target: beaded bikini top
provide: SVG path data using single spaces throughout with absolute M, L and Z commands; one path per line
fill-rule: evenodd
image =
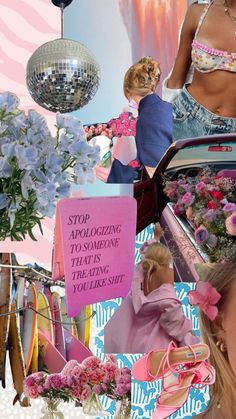
M 199 72 L 206 73 L 211 72 L 217 70 L 223 70 L 227 71 L 236 72 L 236 53 L 231 53 L 224 51 L 212 48 L 200 42 L 196 38 L 204 19 L 209 9 L 213 3 L 212 0 L 204 9 L 199 21 L 198 27 L 197 27 L 194 39 L 192 43 L 192 62 L 194 66 Z

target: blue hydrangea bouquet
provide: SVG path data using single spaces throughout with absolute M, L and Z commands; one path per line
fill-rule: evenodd
M 99 153 L 99 147 L 88 145 L 81 121 L 74 117 L 57 113 L 56 118 L 56 135 L 52 136 L 47 125 L 45 118 L 34 110 L 29 110 L 27 114 L 18 108 L 19 98 L 11 92 L 0 93 L 0 241 L 8 237 L 14 240 L 23 240 L 28 233 L 33 240 L 35 240 L 32 230 L 34 226 L 38 225 L 43 235 L 41 220 L 46 216 L 50 217 L 54 215 L 57 201 L 61 198 L 69 196 L 71 185 L 76 184 L 92 183 L 95 178 L 94 168 L 100 160 Z

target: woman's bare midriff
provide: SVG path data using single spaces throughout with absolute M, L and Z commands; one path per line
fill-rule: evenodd
M 195 70 L 192 83 L 187 88 L 191 96 L 200 104 L 204 107 L 211 112 L 220 116 L 232 118 L 236 118 L 236 73 L 219 70 L 209 73 L 201 73 Z

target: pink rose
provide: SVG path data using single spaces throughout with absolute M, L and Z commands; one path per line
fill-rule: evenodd
M 82 387 L 78 386 L 77 387 L 73 389 L 71 393 L 74 398 L 79 399 L 80 399 L 82 391 Z
M 88 400 L 91 394 L 91 390 L 89 386 L 90 385 L 85 384 L 83 387 L 82 391 L 80 395 L 80 399 L 81 401 L 85 401 Z
M 28 396 L 33 399 L 35 399 L 39 397 L 38 387 L 35 384 L 34 386 L 30 386 L 28 389 Z
M 68 362 L 67 363 L 62 370 L 61 373 L 64 376 L 69 375 L 71 371 L 72 371 L 75 366 L 79 366 L 79 364 L 76 360 L 72 360 Z
M 193 201 L 194 203 L 194 198 L 192 194 L 190 193 L 192 192 L 186 192 L 183 196 L 181 200 L 181 204 L 186 205 L 184 206 L 188 206 L 192 205 Z
M 45 391 L 45 389 L 43 385 L 39 385 L 38 387 L 38 391 L 39 395 L 42 395 Z
M 114 379 L 118 369 L 117 365 L 111 362 L 108 362 L 104 364 L 105 376 L 105 382 L 108 382 Z
M 25 382 L 25 386 L 30 387 L 30 386 L 34 386 L 35 384 L 35 379 L 31 376 L 30 376 L 26 378 L 24 384 Z
M 97 367 L 101 365 L 102 362 L 100 358 L 94 356 L 90 356 L 90 357 L 85 358 L 82 363 L 82 367 L 83 366 L 86 368 L 96 369 Z
M 47 377 L 47 379 L 45 385 L 48 389 L 58 389 L 62 388 L 62 378 L 61 374 L 52 374 Z
M 234 236 L 236 235 L 236 212 L 234 212 L 227 218 L 226 218 L 225 222 L 227 233 Z
M 88 381 L 88 377 L 85 371 L 82 371 L 80 375 L 80 379 L 81 385 L 83 385 L 87 383 Z
M 74 367 L 72 371 L 73 374 L 75 378 L 79 378 L 82 372 L 82 368 L 78 365 Z
M 115 365 L 117 363 L 116 356 L 112 354 L 107 354 L 106 356 L 108 360 L 109 361 L 114 363 Z
M 89 371 L 88 374 L 88 380 L 91 384 L 95 384 L 99 383 L 103 380 L 105 375 L 105 371 L 101 369 L 97 369 L 94 371 Z
M 197 183 L 195 187 L 195 188 L 197 192 L 201 192 L 205 190 L 206 188 L 206 184 L 202 181 L 198 183 Z

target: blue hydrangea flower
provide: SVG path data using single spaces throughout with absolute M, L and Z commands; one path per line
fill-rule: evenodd
M 51 134 L 47 125 L 46 120 L 43 116 L 34 110 L 29 110 L 28 115 L 28 117 L 29 125 L 33 127 L 36 131 L 40 132 L 43 136 L 50 137 L 51 137 Z
M 16 145 L 15 149 L 16 155 L 20 169 L 30 170 L 36 167 L 37 167 L 38 163 L 39 163 L 38 158 L 39 156 L 37 148 L 33 146 L 25 147 L 21 145 Z
M 56 188 L 55 184 L 51 183 L 47 183 L 49 184 L 43 184 L 38 186 L 36 190 L 36 194 L 39 205 L 42 206 L 46 207 L 52 202 L 55 200 Z
M 56 151 L 54 151 L 49 154 L 46 159 L 46 163 L 45 166 L 48 171 L 54 173 L 60 172 L 63 162 L 62 156 L 61 158 Z
M 25 113 L 26 112 L 20 111 L 12 118 L 11 122 L 15 128 L 22 129 L 23 127 L 23 129 L 27 127 L 27 119 Z
M 82 122 L 76 118 L 69 115 L 63 115 L 57 114 L 57 136 L 52 136 L 48 128 L 45 118 L 32 109 L 27 113 L 18 109 L 19 100 L 13 93 L 0 93 L 0 176 L 1 180 L 0 209 L 5 209 L 9 219 L 9 223 L 6 227 L 5 238 L 9 235 L 15 240 L 18 236 L 18 227 L 13 231 L 15 224 L 23 225 L 24 211 L 25 206 L 25 215 L 29 223 L 29 228 L 21 232 L 21 239 L 27 232 L 31 234 L 32 225 L 43 216 L 53 217 L 58 199 L 69 196 L 72 182 L 76 182 L 81 184 L 94 181 L 94 168 L 99 161 L 99 147 L 89 145 L 86 140 Z M 14 195 L 12 185 L 16 185 Z M 26 206 L 29 199 L 29 207 Z M 11 177 L 11 182 L 7 179 Z M 21 205 L 24 200 L 24 206 Z
M 8 162 L 6 157 L 0 157 L 0 177 L 5 178 L 9 178 L 12 174 L 12 168 L 10 164 Z
M 77 138 L 81 138 L 85 139 L 85 133 L 82 122 L 78 119 L 78 118 L 66 115 L 63 115 L 57 112 L 56 116 L 57 128 L 59 129 L 63 128 L 67 131 L 66 132 L 72 135 Z
M 10 92 L 2 92 L 4 93 L 0 93 L 0 109 L 6 111 L 4 112 L 9 113 L 15 111 L 19 104 L 19 100 L 17 96 L 14 94 Z

